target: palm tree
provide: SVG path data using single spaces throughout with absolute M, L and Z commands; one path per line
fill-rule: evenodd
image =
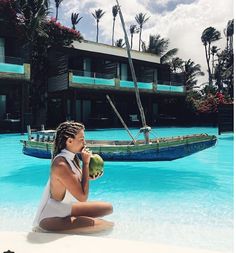
M 131 26 L 130 24 L 130 30 L 129 28 L 131 37 L 130 39 L 131 45 L 130 46 L 132 50 L 133 42 L 133 36 L 134 34 L 139 32 L 139 30 L 136 25 L 132 24 Z
M 44 64 L 39 65 L 37 62 L 40 57 L 40 61 L 44 56 L 44 54 L 47 49 L 43 50 L 42 49 L 41 45 L 44 44 L 44 40 L 48 38 L 47 32 L 45 30 L 45 26 L 47 19 L 49 4 L 48 0 L 20 0 L 15 2 L 16 4 L 16 11 L 20 17 L 24 40 L 25 45 L 23 46 L 23 50 L 25 49 L 26 54 L 25 56 L 29 61 L 31 65 L 30 72 L 31 70 L 30 79 L 31 82 L 26 85 L 25 92 L 24 101 L 22 106 L 26 113 L 29 109 L 29 103 L 30 105 L 29 97 L 30 95 L 32 103 L 31 105 L 33 113 L 33 119 L 35 122 L 40 119 L 38 112 L 43 111 L 42 106 L 45 97 L 46 91 L 46 81 L 45 79 L 46 75 L 42 75 L 42 68 L 44 68 Z M 22 119 L 25 118 L 23 114 Z M 43 79 L 43 82 L 39 81 Z M 39 77 L 40 75 L 41 79 Z M 23 124 L 22 127 L 23 130 Z
M 96 42 L 98 42 L 99 27 L 99 22 L 102 17 L 105 13 L 102 9 L 97 9 L 99 10 L 95 10 L 94 14 L 93 12 L 92 14 L 95 19 L 96 19 L 97 25 L 97 29 Z
M 184 81 L 186 89 L 187 92 L 193 89 L 197 82 L 196 77 L 205 75 L 203 74 L 205 73 L 201 71 L 201 66 L 198 64 L 196 64 L 190 59 L 184 63 L 184 69 L 185 79 Z
M 20 13 L 21 18 L 23 27 L 24 27 L 25 36 L 27 41 L 27 44 L 32 46 L 34 42 L 35 39 L 39 36 L 41 36 L 46 37 L 47 35 L 44 30 L 44 24 L 46 23 L 47 19 L 49 4 L 48 0 L 20 0 L 22 1 L 17 1 L 16 4 L 17 12 Z
M 227 24 L 227 28 L 225 30 L 224 28 L 224 33 L 227 39 L 227 51 L 229 50 L 233 50 L 233 43 L 234 27 L 234 19 L 230 20 L 229 20 Z
M 79 17 L 79 13 L 72 13 L 71 15 L 72 29 L 76 30 L 74 29 L 76 29 L 75 24 L 76 26 L 83 17 L 77 18 Z
M 159 35 L 150 35 L 149 38 L 149 43 L 146 51 L 150 53 L 151 53 L 155 54 L 159 56 L 163 55 L 163 54 L 168 48 L 169 44 L 169 40 L 167 39 L 161 38 L 161 36 Z
M 140 52 L 141 42 L 141 38 L 143 26 L 148 20 L 150 17 L 145 18 L 147 17 L 146 16 L 147 14 L 140 13 L 136 15 L 135 18 L 135 19 L 139 26 L 139 50 Z
M 116 17 L 118 13 L 119 10 L 117 5 L 116 5 L 112 7 L 113 21 L 112 36 L 112 47 L 114 44 L 114 35 L 115 23 Z
M 125 42 L 123 42 L 123 39 L 118 39 L 115 44 L 116 48 L 117 47 L 123 48 L 125 46 Z
M 160 63 L 163 64 L 167 63 L 172 58 L 177 54 L 178 50 L 177 48 L 172 48 L 174 49 L 169 50 L 164 54 L 160 57 Z
M 165 63 L 169 62 L 170 59 L 177 54 L 178 50 L 177 48 L 174 48 L 170 50 L 168 50 L 169 42 L 169 40 L 161 37 L 160 35 L 150 35 L 149 38 L 149 43 L 147 48 L 143 47 L 144 51 L 155 54 L 159 56 L 160 56 L 160 63 Z
M 212 73 L 214 73 L 214 65 L 215 61 L 214 57 L 216 53 L 221 49 L 217 48 L 217 46 L 212 46 L 211 48 L 212 62 Z
M 184 62 L 181 58 L 177 57 L 174 57 L 174 59 L 173 57 L 169 63 L 171 71 L 171 72 L 175 73 L 179 73 L 184 72 L 184 67 L 183 69 L 184 63 Z
M 60 5 L 63 0 L 55 0 L 56 14 L 56 21 L 58 18 L 58 10 Z
M 209 81 L 209 85 L 212 85 L 212 75 L 210 67 L 211 49 L 211 43 L 220 39 L 221 39 L 221 35 L 219 31 L 218 31 L 213 27 L 207 27 L 203 32 L 201 38 L 203 44 L 205 48 L 205 54 L 207 63 L 208 71 Z

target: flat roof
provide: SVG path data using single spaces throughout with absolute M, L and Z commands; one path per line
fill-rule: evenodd
M 127 58 L 127 53 L 126 48 L 120 48 L 118 47 L 105 44 L 88 41 L 85 40 L 81 42 L 75 41 L 74 41 L 72 45 L 75 49 L 77 49 L 89 52 L 93 52 L 110 55 Z M 149 62 L 154 63 L 160 63 L 160 57 L 154 54 L 149 53 L 145 53 L 134 50 L 131 50 L 131 55 L 132 59 Z

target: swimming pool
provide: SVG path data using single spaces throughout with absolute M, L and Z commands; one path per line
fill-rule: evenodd
M 115 228 L 110 234 L 102 236 L 122 239 L 139 240 L 149 242 L 167 243 L 174 245 L 225 251 L 233 251 L 233 134 L 220 135 L 216 146 L 187 157 L 172 162 L 105 162 L 105 175 L 98 180 L 91 182 L 89 200 L 111 201 L 114 207 L 114 213 L 106 218 L 115 222 Z M 28 137 L 17 134 L 1 134 L 0 139 L 0 161 L 1 165 L 0 174 L 0 211 L 1 215 L 0 224 L 0 231 L 30 231 L 33 218 L 46 181 L 48 177 L 50 161 L 26 156 L 22 154 L 19 140 Z M 196 133 L 218 134 L 216 128 L 198 128 L 161 128 L 152 130 L 160 137 L 175 136 Z M 87 139 L 114 139 L 130 139 L 125 130 L 121 129 L 111 129 L 107 130 L 87 131 L 86 135 Z M 133 128 L 132 132 L 136 135 L 137 131 Z

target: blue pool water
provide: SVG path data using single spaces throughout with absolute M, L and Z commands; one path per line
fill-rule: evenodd
M 149 242 L 166 243 L 174 245 L 232 252 L 233 243 L 233 134 L 224 134 L 218 138 L 217 145 L 188 157 L 169 162 L 105 162 L 105 175 L 98 180 L 91 182 L 89 200 L 111 201 L 114 207 L 114 213 L 106 218 L 115 222 L 115 229 L 108 235 L 102 235 L 107 237 L 123 239 L 138 240 Z M 0 211 L 1 215 L 0 224 L 0 231 L 30 231 L 33 218 L 45 184 L 48 177 L 50 161 L 29 157 L 22 154 L 19 139 L 27 139 L 26 135 L 22 136 L 18 134 L 1 134 L 0 139 Z M 217 128 L 159 128 L 152 131 L 160 137 L 175 136 L 196 133 L 217 134 Z M 85 136 L 89 139 L 130 139 L 125 130 L 121 129 L 110 129 L 108 130 L 87 131 Z M 136 136 L 137 130 L 133 129 L 132 133 Z

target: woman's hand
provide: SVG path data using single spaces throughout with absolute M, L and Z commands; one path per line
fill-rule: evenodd
M 91 156 L 92 154 L 89 150 L 88 148 L 84 147 L 81 152 L 81 157 L 84 165 L 89 165 Z
M 104 173 L 103 171 L 101 172 L 97 175 L 95 176 L 96 175 L 92 176 L 89 176 L 90 181 L 91 180 L 95 180 L 101 177 Z

